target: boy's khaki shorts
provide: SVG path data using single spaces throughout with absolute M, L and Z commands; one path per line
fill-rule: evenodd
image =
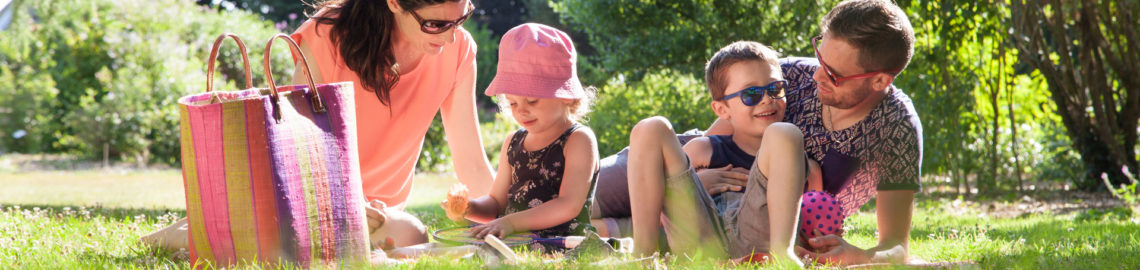
M 770 246 L 770 220 L 767 196 L 767 189 L 768 179 L 753 165 L 743 192 L 726 192 L 722 194 L 726 203 L 725 211 L 721 215 L 726 225 L 725 229 L 730 253 L 733 258 L 739 258 L 754 253 L 768 253 Z
M 698 180 L 695 170 L 691 168 L 683 173 L 665 178 L 665 193 L 661 221 L 670 250 L 675 253 L 689 254 L 719 258 L 727 257 L 725 226 L 711 198 Z
M 768 253 L 770 248 L 770 220 L 767 196 L 768 179 L 754 166 L 751 171 L 744 192 L 727 192 L 721 193 L 724 211 L 720 212 L 711 198 L 704 190 L 694 170 L 666 179 L 665 210 L 662 219 L 670 246 L 676 253 L 678 248 L 707 246 L 717 241 L 728 257 L 737 258 L 756 253 Z M 698 229 L 686 229 L 686 226 L 696 226 Z
M 664 211 L 661 218 L 666 239 L 671 250 L 676 253 L 690 252 L 700 249 L 737 258 L 756 253 L 768 253 L 770 246 L 770 220 L 767 193 L 768 180 L 755 166 L 751 169 L 744 192 L 721 192 L 721 212 L 703 187 L 693 168 L 680 174 L 668 177 L 665 181 Z M 632 235 L 630 218 L 603 218 L 609 226 L 611 236 L 628 237 Z

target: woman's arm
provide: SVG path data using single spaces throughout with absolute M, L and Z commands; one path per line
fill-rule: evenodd
M 511 180 L 513 176 L 513 171 L 509 165 L 507 156 L 510 138 L 513 138 L 516 132 L 511 132 L 506 138 L 501 148 L 499 162 L 499 169 L 496 177 L 493 183 L 490 194 L 478 197 L 469 201 L 467 215 L 467 219 L 478 222 L 483 223 L 493 220 L 502 212 L 506 205 L 506 194 L 511 184 Z
M 513 231 L 529 231 L 549 228 L 566 222 L 578 216 L 588 196 L 591 186 L 591 180 L 596 170 L 599 158 L 595 136 L 589 129 L 581 129 L 572 133 L 569 137 L 564 148 L 564 154 L 566 163 L 558 197 L 533 208 L 502 217 L 500 222 L 506 222 L 512 227 Z M 484 235 L 476 235 L 481 238 Z
M 440 110 L 448 144 L 451 151 L 454 168 L 460 182 L 465 184 L 468 188 L 471 196 L 476 197 L 488 194 L 491 188 L 494 176 L 483 146 L 475 104 L 475 86 L 476 70 L 474 56 L 474 48 L 470 48 L 467 57 L 459 71 L 456 75 L 457 79 L 455 86 L 443 103 Z

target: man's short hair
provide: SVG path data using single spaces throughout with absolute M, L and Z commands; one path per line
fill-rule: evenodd
M 774 72 L 780 72 L 778 58 L 779 54 L 769 47 L 760 43 L 752 41 L 737 41 L 722 48 L 707 62 L 705 70 L 705 81 L 713 100 L 719 100 L 724 97 L 727 84 L 726 72 L 727 68 L 738 62 L 747 61 L 760 61 L 772 66 Z
M 822 19 L 821 32 L 830 34 L 831 37 L 844 40 L 854 47 L 860 50 L 859 61 L 859 66 L 870 72 L 886 70 L 904 70 L 913 56 L 914 38 L 913 28 L 905 12 L 889 0 L 853 0 L 843 2 L 836 6 Z

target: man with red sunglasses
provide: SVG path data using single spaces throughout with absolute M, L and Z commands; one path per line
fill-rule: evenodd
M 824 191 L 833 195 L 841 202 L 842 216 L 849 216 L 872 198 L 877 199 L 876 210 L 879 240 L 878 245 L 865 249 L 853 246 L 836 234 L 807 238 L 807 248 L 797 249 L 798 253 L 829 263 L 845 265 L 879 262 L 904 262 L 906 258 L 914 195 L 920 189 L 919 178 L 922 149 L 922 127 L 909 96 L 892 85 L 894 78 L 904 70 L 913 54 L 914 33 L 906 14 L 889 0 L 855 0 L 843 2 L 834 8 L 822 19 L 820 36 L 811 40 L 816 53 L 816 58 L 790 58 L 782 61 L 782 67 L 789 85 L 785 120 L 801 128 L 808 157 L 819 162 L 821 167 Z

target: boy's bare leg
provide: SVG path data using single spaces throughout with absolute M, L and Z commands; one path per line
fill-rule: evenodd
M 630 194 L 634 244 L 634 253 L 640 255 L 650 255 L 656 251 L 658 244 L 660 220 L 663 211 L 664 179 L 668 176 L 682 173 L 689 169 L 689 163 L 669 121 L 662 117 L 653 117 L 641 121 L 632 129 L 628 162 L 628 181 Z
M 761 145 L 758 152 L 755 166 L 768 178 L 767 193 L 770 218 L 770 252 L 777 260 L 784 261 L 790 260 L 803 266 L 793 251 L 798 216 L 800 211 L 800 200 L 802 196 L 806 176 L 805 169 L 805 153 L 802 132 L 794 125 L 787 123 L 774 123 L 766 128 Z

